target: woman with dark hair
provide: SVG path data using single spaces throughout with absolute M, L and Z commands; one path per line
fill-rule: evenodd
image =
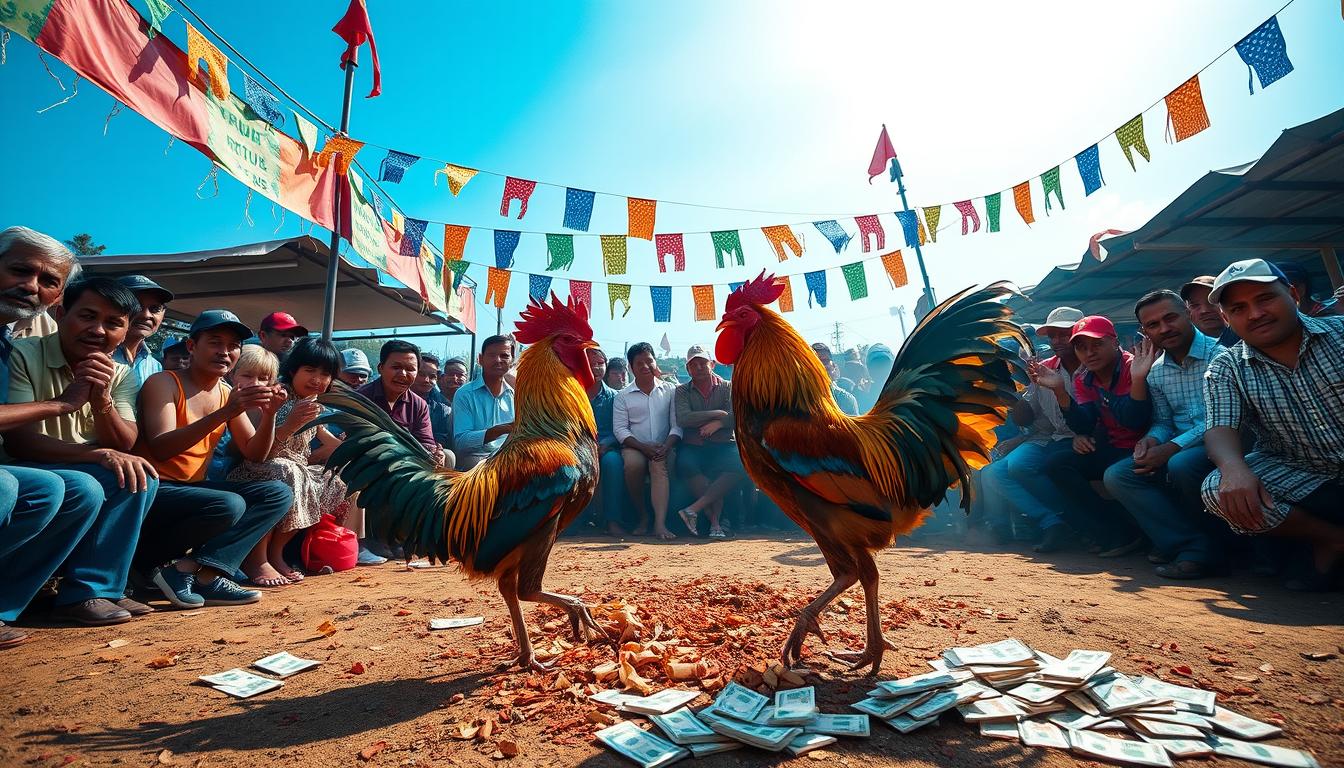
M 281 576 L 279 580 L 270 580 L 258 586 L 281 586 L 303 580 L 302 570 L 284 562 L 284 547 L 298 531 L 314 525 L 325 513 L 341 518 L 348 494 L 345 484 L 334 476 L 325 476 L 322 466 L 309 463 L 315 453 L 327 454 L 339 441 L 322 427 L 304 427 L 320 415 L 322 409 L 315 397 L 326 392 L 340 372 L 342 358 L 333 345 L 321 339 L 303 338 L 296 344 L 280 366 L 280 380 L 286 387 L 288 399 L 277 412 L 273 449 L 265 462 L 246 461 L 229 475 L 230 481 L 280 480 L 293 489 L 293 504 L 287 514 L 256 546 L 265 548 L 266 558 Z M 312 447 L 315 440 L 322 445 L 316 452 Z

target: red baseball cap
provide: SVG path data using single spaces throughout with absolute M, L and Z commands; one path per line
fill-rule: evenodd
M 1070 337 L 1070 342 L 1081 336 L 1100 339 L 1109 337 L 1116 338 L 1117 333 L 1112 321 L 1102 316 L 1087 316 L 1077 321 L 1072 327 Z
M 260 328 L 265 331 L 292 331 L 301 336 L 309 336 L 309 330 L 300 325 L 292 315 L 284 312 L 273 312 L 261 321 Z

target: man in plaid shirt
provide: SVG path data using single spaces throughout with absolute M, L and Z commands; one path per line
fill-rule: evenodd
M 1232 263 L 1217 278 L 1211 294 L 1242 341 L 1212 362 L 1206 375 L 1207 451 L 1217 467 L 1202 484 L 1204 504 L 1242 534 L 1270 533 L 1311 545 L 1311 571 L 1286 583 L 1290 589 L 1328 589 L 1344 555 L 1344 406 L 1344 319 L 1333 317 L 1314 318 L 1300 315 L 1296 293 L 1278 268 L 1258 258 Z M 1244 457 L 1237 429 L 1248 425 L 1257 438 L 1256 449 Z
M 1172 290 L 1159 290 L 1141 297 L 1134 311 L 1146 338 L 1140 344 L 1146 350 L 1161 349 L 1146 378 L 1153 409 L 1152 425 L 1127 457 L 1105 469 L 1104 485 L 1138 523 L 1155 547 L 1148 559 L 1162 563 L 1156 570 L 1160 576 L 1178 579 L 1200 579 L 1222 560 L 1218 545 L 1220 522 L 1204 513 L 1199 489 L 1213 466 L 1204 449 L 1205 414 L 1202 388 L 1208 364 L 1225 348 L 1195 328 L 1185 302 Z

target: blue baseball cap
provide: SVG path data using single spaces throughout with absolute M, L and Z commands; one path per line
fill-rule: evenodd
M 227 310 L 219 309 L 204 310 L 193 322 L 189 330 L 189 336 L 195 338 L 199 333 L 224 327 L 238 335 L 240 340 L 248 339 L 253 335 L 253 331 L 239 320 L 235 314 Z
M 135 274 L 118 277 L 117 282 L 131 291 L 137 293 L 148 291 L 156 293 L 164 304 L 170 302 L 174 299 L 174 294 L 146 276 Z

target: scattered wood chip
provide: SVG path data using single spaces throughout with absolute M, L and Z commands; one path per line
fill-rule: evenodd
M 363 748 L 358 754 L 359 759 L 366 762 L 371 760 L 388 747 L 388 742 L 380 740 Z
M 521 752 L 519 746 L 516 742 L 509 740 L 501 740 L 496 743 L 497 751 L 505 758 L 512 758 L 518 756 Z
M 173 765 L 176 761 L 174 753 L 170 750 L 164 748 L 156 757 L 156 765 Z
M 1338 658 L 1338 654 L 1327 651 L 1318 651 L 1316 652 L 1302 652 L 1301 655 L 1305 660 L 1320 662 L 1326 661 Z
M 337 629 L 333 622 L 329 619 L 323 621 L 317 628 L 317 632 L 322 635 L 330 637 L 336 633 Z
M 160 669 L 176 665 L 178 654 L 171 654 L 151 659 L 146 665 L 152 669 Z

